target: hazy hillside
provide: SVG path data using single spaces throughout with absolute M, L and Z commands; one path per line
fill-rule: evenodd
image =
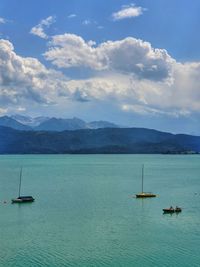
M 72 130 L 83 129 L 87 128 L 86 122 L 85 122 L 82 120 L 77 118 L 69 119 L 49 118 L 51 119 L 49 119 L 43 122 L 37 127 L 35 127 L 35 130 L 52 131 L 57 131 Z
M 94 122 L 87 123 L 87 128 L 93 129 L 106 128 L 119 128 L 119 126 L 113 123 L 105 121 L 92 121 Z

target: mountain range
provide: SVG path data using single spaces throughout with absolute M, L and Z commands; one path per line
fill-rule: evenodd
M 59 131 L 57 132 L 68 130 L 90 129 L 107 128 L 118 128 L 119 126 L 113 123 L 105 121 L 101 121 L 85 122 L 85 121 L 78 118 L 66 119 L 61 118 L 39 117 L 34 118 L 27 116 L 18 115 L 14 115 L 12 116 L 4 116 L 0 117 L 0 126 L 3 126 L 12 128 L 18 130 L 31 131 Z
M 200 153 L 200 136 L 195 136 L 180 134 L 175 135 L 170 133 L 167 133 L 149 129 L 139 128 L 112 128 L 90 129 L 71 130 L 59 132 L 57 131 L 38 131 L 18 130 L 0 125 L 0 154 L 27 154 L 74 153 L 134 153 L 166 153 L 164 154 L 173 153 Z

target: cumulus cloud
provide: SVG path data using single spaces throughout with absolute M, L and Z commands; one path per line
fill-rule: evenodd
M 0 42 L 0 104 L 3 105 L 11 104 L 18 105 L 23 101 L 26 102 L 26 101 L 33 102 L 41 104 L 49 104 L 53 102 L 56 94 L 66 86 L 65 84 L 67 80 L 62 74 L 51 69 L 48 69 L 37 60 L 37 59 L 29 57 L 27 58 L 21 57 L 14 52 L 14 47 L 10 41 L 1 39 Z
M 122 6 L 121 10 L 119 10 L 119 11 L 112 14 L 112 18 L 114 21 L 121 20 L 129 18 L 134 18 L 139 16 L 143 14 L 143 12 L 145 9 L 139 6 L 136 6 L 133 4 L 130 5 Z
M 41 22 L 37 25 L 32 28 L 30 32 L 32 34 L 44 39 L 48 39 L 48 35 L 44 32 L 44 29 L 49 27 L 49 26 L 55 22 L 55 18 L 54 16 L 50 16 L 45 19 L 41 20 Z
M 104 58 L 102 58 L 102 55 L 97 52 L 93 45 L 95 43 L 90 41 L 86 43 L 83 38 L 74 34 L 64 34 L 62 35 L 57 35 L 53 37 L 49 45 L 50 49 L 44 53 L 45 58 L 50 61 L 55 65 L 60 68 L 83 67 L 88 67 L 97 70 L 101 70 L 105 68 Z
M 45 58 L 50 61 L 59 68 L 86 67 L 98 71 L 107 70 L 111 70 L 134 75 L 142 79 L 147 79 L 159 81 L 160 80 L 170 79 L 172 74 L 172 65 L 174 60 L 169 56 L 166 50 L 162 49 L 154 49 L 149 42 L 145 42 L 141 40 L 129 37 L 119 41 L 109 41 L 101 43 L 97 47 L 92 41 L 86 42 L 82 37 L 72 34 L 65 34 L 61 35 L 55 35 L 49 45 L 50 47 L 48 51 L 44 53 Z

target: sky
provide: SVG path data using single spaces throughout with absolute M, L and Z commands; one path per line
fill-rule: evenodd
M 66 118 L 78 117 L 87 121 L 100 120 L 107 120 L 118 124 L 122 126 L 151 128 L 176 133 L 186 133 L 200 135 L 200 36 L 199 32 L 200 20 L 200 1 L 174 0 L 138 0 L 134 1 L 122 0 L 58 0 L 1 0 L 0 5 L 0 116 L 15 114 L 34 116 L 50 116 Z

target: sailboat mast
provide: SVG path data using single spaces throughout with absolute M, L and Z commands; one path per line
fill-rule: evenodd
M 20 198 L 21 190 L 21 186 L 22 172 L 22 166 L 20 172 L 20 176 L 19 189 L 19 196 Z
M 143 192 L 143 186 L 144 172 L 144 163 L 142 166 L 142 194 Z

